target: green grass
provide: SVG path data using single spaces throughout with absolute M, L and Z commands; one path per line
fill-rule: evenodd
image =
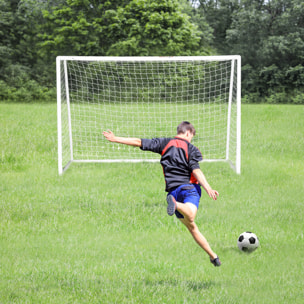
M 58 176 L 57 167 L 56 105 L 0 104 L 0 138 L 1 142 L 0 171 L 0 303 L 221 303 L 303 303 L 304 248 L 303 231 L 304 173 L 303 151 L 304 145 L 304 107 L 284 105 L 242 105 L 242 173 L 239 177 L 225 164 L 201 164 L 209 183 L 220 192 L 220 199 L 214 203 L 204 193 L 197 218 L 197 224 L 221 259 L 223 264 L 219 269 L 211 265 L 206 254 L 197 246 L 187 231 L 175 218 L 167 216 L 162 168 L 157 164 L 73 164 L 63 176 Z M 238 251 L 237 238 L 240 233 L 247 230 L 255 232 L 260 239 L 261 247 L 250 255 Z

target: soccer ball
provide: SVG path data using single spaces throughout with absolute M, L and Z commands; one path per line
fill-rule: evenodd
M 259 242 L 258 238 L 254 233 L 250 232 L 243 232 L 239 237 L 237 242 L 238 246 L 238 248 L 242 251 L 250 253 L 259 247 Z

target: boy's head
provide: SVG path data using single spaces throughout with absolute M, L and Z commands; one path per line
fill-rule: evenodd
M 180 134 L 185 134 L 188 130 L 194 137 L 196 132 L 194 127 L 191 123 L 187 121 L 184 121 L 180 123 L 177 128 L 177 132 L 178 136 Z

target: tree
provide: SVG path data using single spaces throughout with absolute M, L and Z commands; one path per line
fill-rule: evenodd
M 0 40 L 0 52 L 2 56 L 0 58 L 0 77 L 5 80 L 7 84 L 14 86 L 21 86 L 30 79 L 37 79 L 42 80 L 42 75 L 37 75 L 36 70 L 39 59 L 37 53 L 37 34 L 38 32 L 37 25 L 41 23 L 43 19 L 40 8 L 45 4 L 39 2 L 34 4 L 34 0 L 25 0 L 21 1 L 17 0 L 10 1 L 0 0 L 1 23 Z
M 178 1 L 174 0 L 162 0 L 150 1 L 142 0 L 120 1 L 67 0 L 66 3 L 59 5 L 52 10 L 44 11 L 44 16 L 47 21 L 42 28 L 41 41 L 41 51 L 44 56 L 49 54 L 53 57 L 59 55 L 122 55 L 126 56 L 135 55 L 177 55 L 204 54 L 201 44 L 200 33 L 196 26 L 191 23 L 188 16 L 182 13 Z
M 98 3 L 102 1 L 72 0 L 67 0 L 48 10 L 43 10 L 43 15 L 46 21 L 41 27 L 41 33 L 39 36 L 41 40 L 40 47 L 40 52 L 43 57 L 51 56 L 52 60 L 55 60 L 54 56 L 61 55 L 96 55 L 104 53 L 104 46 L 106 41 L 101 45 L 100 36 L 103 31 L 103 26 L 104 20 L 102 19 L 103 5 Z
M 243 0 L 239 10 L 235 11 L 232 17 L 233 20 L 230 28 L 227 32 L 226 40 L 232 53 L 238 53 L 242 55 L 242 62 L 246 67 L 245 72 L 242 76 L 243 80 L 243 89 L 249 89 L 259 93 L 262 97 L 278 92 L 294 92 L 297 82 L 297 89 L 303 78 L 298 72 L 302 70 L 304 55 L 304 5 L 301 0 L 271 0 L 267 1 L 257 0 Z M 255 80 L 249 79 L 255 75 Z M 294 82 L 290 81 L 291 76 Z M 251 85 L 253 81 L 255 85 Z
M 181 9 L 182 12 L 187 15 L 190 16 L 190 22 L 197 26 L 198 29 L 201 34 L 200 35 L 200 45 L 203 50 L 204 48 L 205 53 L 209 52 L 214 55 L 216 49 L 212 48 L 212 47 L 214 39 L 213 33 L 213 29 L 212 28 L 208 23 L 205 15 L 199 13 L 199 12 L 193 4 L 188 0 L 179 0 L 180 5 Z M 207 50 L 210 49 L 210 51 Z
M 304 53 L 303 42 L 304 35 L 303 21 L 303 10 L 296 9 L 296 2 L 298 2 L 298 7 L 301 7 L 300 0 L 269 0 L 268 2 L 260 1 L 243 1 L 243 6 L 233 16 L 233 21 L 231 26 L 227 33 L 227 39 L 231 52 L 240 52 L 244 56 L 245 64 L 250 64 L 251 66 L 275 64 L 282 67 L 282 66 L 298 64 Z
M 117 9 L 117 14 L 113 15 L 111 28 L 114 29 L 112 33 L 116 38 L 116 42 L 111 45 L 107 54 L 116 55 L 129 55 L 138 56 L 159 55 L 168 56 L 203 54 L 208 53 L 200 46 L 201 34 L 195 25 L 191 23 L 188 16 L 182 13 L 178 1 L 158 0 L 153 1 L 137 0 L 132 0 L 126 7 Z M 210 48 L 205 44 L 205 50 Z
M 15 84 L 19 82 L 28 77 L 28 71 L 27 64 L 26 60 L 21 60 L 20 55 L 21 50 L 20 45 L 24 39 L 24 20 L 18 12 L 18 1 L 14 0 L 9 2 L 4 0 L 0 0 L 0 8 L 1 16 L 0 20 L 1 24 L 0 37 L 0 79 L 2 79 L 10 84 Z
M 230 28 L 232 21 L 232 17 L 233 13 L 239 9 L 239 0 L 191 0 L 192 4 L 196 9 L 197 14 L 204 17 L 204 18 L 212 30 L 213 39 L 211 43 L 212 47 L 216 49 L 218 53 L 223 54 L 228 54 L 228 48 L 226 38 L 226 31 Z
M 14 0 L 10 1 L 0 0 L 0 12 L 1 16 L 0 21 L 1 26 L 0 35 L 0 71 L 0 98 L 3 99 L 17 101 L 29 101 L 46 98 L 49 98 L 49 91 L 48 87 L 53 87 L 53 84 L 49 77 L 45 64 L 39 62 L 39 57 L 37 54 L 37 36 L 38 30 L 37 26 L 42 20 L 42 15 L 39 9 L 40 5 L 45 5 L 44 1 L 24 0 Z

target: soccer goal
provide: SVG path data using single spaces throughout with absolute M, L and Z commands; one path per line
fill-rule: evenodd
M 191 142 L 200 149 L 203 155 L 204 161 L 227 161 L 236 172 L 240 174 L 241 101 L 241 56 L 175 57 L 81 57 L 59 56 L 56 62 L 57 68 L 58 162 L 59 174 L 63 173 L 73 162 L 124 162 L 159 161 L 160 157 L 156 153 L 144 152 L 137 148 L 111 143 L 104 139 L 102 131 L 110 129 L 118 136 L 145 138 L 164 137 L 175 137 L 177 125 L 183 121 L 189 121 L 196 127 L 196 135 Z

